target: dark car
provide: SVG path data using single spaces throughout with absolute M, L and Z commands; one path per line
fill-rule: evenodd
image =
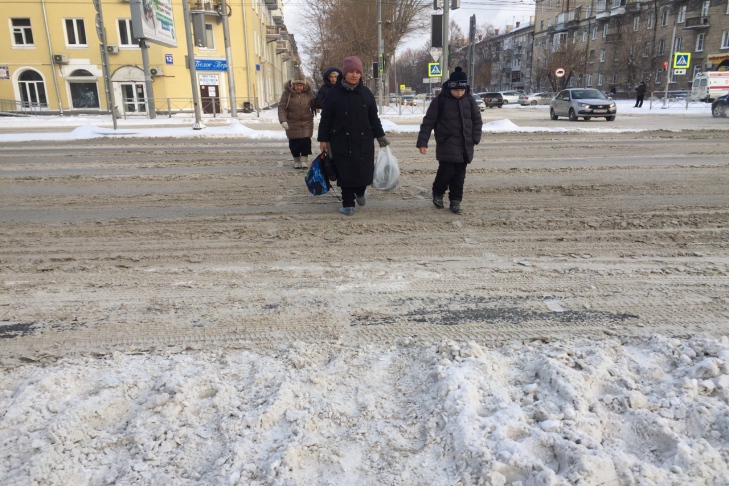
M 502 108 L 504 101 L 503 95 L 499 92 L 486 92 L 477 94 L 482 98 L 484 102 L 484 106 L 491 108 L 495 107 Z
M 726 117 L 729 110 L 729 94 L 718 97 L 718 98 L 712 102 L 712 113 L 713 117 Z

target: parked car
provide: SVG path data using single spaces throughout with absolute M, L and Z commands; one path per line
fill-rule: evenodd
M 614 121 L 616 114 L 616 102 L 608 100 L 600 90 L 588 88 L 571 88 L 561 91 L 550 103 L 550 116 L 552 120 L 557 120 L 559 116 L 567 116 L 570 121 L 577 121 L 580 116 L 586 120 L 596 117 L 604 117 L 608 121 Z
M 418 101 L 415 95 L 404 95 L 401 97 L 402 101 L 402 105 L 405 106 L 417 106 L 418 102 Z
M 513 90 L 509 90 L 507 91 L 501 91 L 502 96 L 504 101 L 503 102 L 504 104 L 513 103 L 518 103 L 519 101 L 519 97 L 521 93 L 518 91 Z
M 397 94 L 395 93 L 389 93 L 389 103 L 392 104 L 396 104 L 398 100 L 397 99 Z
M 484 92 L 480 93 L 476 93 L 484 100 L 484 105 L 490 108 L 496 107 L 501 108 L 504 102 L 502 94 L 498 92 Z
M 519 104 L 523 106 L 549 105 L 554 95 L 551 93 L 545 92 L 541 92 L 543 93 L 523 94 L 519 96 Z
M 729 110 L 729 94 L 718 97 L 713 101 L 712 106 L 712 113 L 713 117 L 726 117 Z
M 477 94 L 472 94 L 472 95 L 475 100 L 478 107 L 480 111 L 485 111 L 485 103 L 483 99 Z

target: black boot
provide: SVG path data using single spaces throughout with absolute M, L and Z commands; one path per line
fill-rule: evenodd
M 460 205 L 461 201 L 457 200 L 451 200 L 449 210 L 456 214 L 460 214 L 462 210 Z
M 437 195 L 434 191 L 432 194 L 432 201 L 435 206 L 435 207 L 440 209 L 444 208 L 443 195 Z

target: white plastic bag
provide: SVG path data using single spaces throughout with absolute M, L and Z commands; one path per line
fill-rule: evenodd
M 399 188 L 399 179 L 400 175 L 397 158 L 393 154 L 389 146 L 379 150 L 374 170 L 372 187 L 386 192 L 392 192 Z

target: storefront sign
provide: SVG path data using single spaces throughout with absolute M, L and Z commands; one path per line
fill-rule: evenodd
M 227 71 L 227 61 L 224 59 L 220 60 L 210 59 L 195 59 L 195 69 L 198 71 Z

